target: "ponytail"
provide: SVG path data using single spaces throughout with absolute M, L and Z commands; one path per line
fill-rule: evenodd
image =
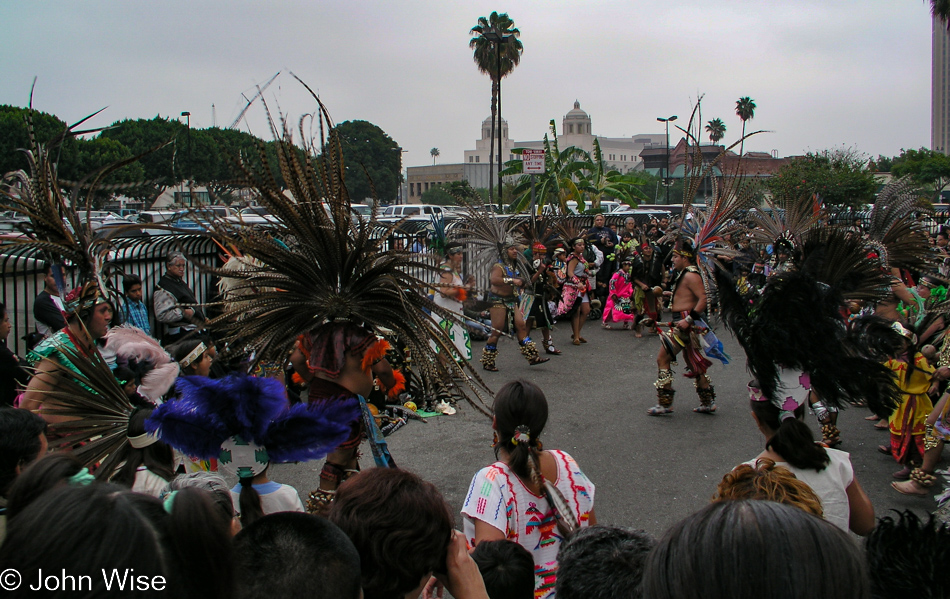
M 516 380 L 505 384 L 497 393 L 493 408 L 498 439 L 495 444 L 496 452 L 503 448 L 508 456 L 508 467 L 521 479 L 527 481 L 532 479 L 532 469 L 539 469 L 538 456 L 541 446 L 539 439 L 548 418 L 548 405 L 543 392 L 534 384 L 524 380 Z
M 804 414 L 804 406 L 799 406 L 794 413 L 794 417 L 788 417 L 783 420 L 779 421 L 780 409 L 767 401 L 751 401 L 751 408 L 763 425 L 775 432 L 766 444 L 766 448 L 780 455 L 788 464 L 800 469 L 810 469 L 820 472 L 829 464 L 830 458 L 821 444 L 816 443 L 811 431 L 801 419 Z
M 253 477 L 240 478 L 241 491 L 239 497 L 239 508 L 241 525 L 245 528 L 265 515 L 262 506 L 260 496 L 253 487 L 252 483 Z

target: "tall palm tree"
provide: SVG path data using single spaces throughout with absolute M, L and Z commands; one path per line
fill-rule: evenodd
M 727 128 L 725 124 L 721 119 L 717 118 L 708 122 L 705 129 L 709 136 L 710 141 L 714 144 L 717 144 L 724 136 Z
M 430 155 L 432 156 L 433 160 L 433 165 L 435 165 L 437 157 L 441 156 L 440 155 L 440 153 L 439 148 L 435 147 L 430 150 Z
M 950 29 L 950 0 L 930 0 L 932 16 L 940 19 L 947 24 L 948 29 Z
M 514 25 L 514 21 L 505 13 L 499 14 L 494 10 L 489 17 L 479 17 L 477 25 L 470 30 L 470 34 L 474 36 L 468 44 L 473 51 L 473 58 L 480 72 L 490 76 L 492 83 L 491 115 L 492 119 L 489 164 L 493 164 L 496 110 L 500 79 L 511 73 L 520 62 L 523 46 L 518 37 L 521 33 Z M 502 36 L 511 36 L 507 44 L 495 44 L 484 37 L 484 32 L 493 31 Z M 492 192 L 492 185 L 489 185 L 490 199 Z M 500 47 L 500 70 L 499 67 L 499 45 Z
M 740 97 L 736 102 L 736 113 L 742 121 L 743 126 L 742 131 L 742 141 L 740 145 L 740 159 L 744 152 L 744 141 L 747 121 L 753 119 L 756 106 L 754 100 L 750 97 Z

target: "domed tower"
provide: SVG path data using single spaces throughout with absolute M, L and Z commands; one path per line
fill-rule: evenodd
M 576 136 L 580 135 L 587 136 L 592 136 L 591 125 L 591 118 L 585 111 L 580 108 L 579 101 L 575 101 L 574 108 L 567 113 L 563 119 L 560 134 L 564 136 Z

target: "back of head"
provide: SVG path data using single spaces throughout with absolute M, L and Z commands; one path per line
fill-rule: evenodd
M 534 561 L 530 552 L 519 544 L 505 539 L 494 541 L 483 541 L 477 545 L 470 555 L 478 566 L 490 599 L 533 599 L 535 587 Z
M 804 406 L 799 406 L 793 413 L 793 417 L 787 417 L 780 420 L 781 410 L 770 401 L 750 401 L 751 409 L 760 422 L 773 431 L 774 435 L 767 442 L 766 447 L 771 449 L 778 454 L 788 463 L 797 468 L 820 471 L 824 469 L 830 461 L 829 457 L 823 446 L 815 442 L 810 429 L 805 424 L 802 419 L 805 410 Z
M 35 500 L 45 493 L 57 487 L 71 483 L 81 484 L 87 481 L 71 480 L 84 469 L 81 462 L 71 454 L 63 453 L 53 453 L 41 458 L 24 470 L 11 487 L 8 495 L 7 518 L 11 520 Z M 86 476 L 91 477 L 86 469 Z
M 302 513 L 287 512 L 273 514 L 263 517 L 241 531 L 234 539 L 236 583 L 236 598 L 241 599 L 269 599 L 273 597 L 290 597 L 302 599 L 357 599 L 360 594 L 360 558 L 352 542 L 338 527 L 321 517 Z
M 135 574 L 148 577 L 165 576 L 159 531 L 138 510 L 129 499 L 132 494 L 112 485 L 93 484 L 86 486 L 65 486 L 51 490 L 26 507 L 9 525 L 4 543 L 0 548 L 0 563 L 19 572 L 28 581 L 42 568 L 45 572 L 64 572 L 75 576 L 82 591 L 90 591 L 87 596 L 106 596 L 106 580 L 99 571 L 122 573 L 126 569 L 135 569 Z M 126 587 L 122 597 L 140 597 L 153 596 L 153 591 L 144 592 Z M 59 593 L 47 591 L 45 597 L 78 596 L 75 590 L 59 588 Z
M 215 508 L 214 512 L 220 514 L 223 522 L 230 526 L 231 521 L 235 516 L 235 512 L 231 493 L 223 477 L 216 473 L 204 471 L 199 471 L 190 473 L 180 474 L 171 479 L 166 486 L 166 494 L 175 491 L 191 488 L 207 493 Z
M 817 597 L 866 599 L 869 595 L 868 582 L 863 557 L 854 541 L 833 525 L 794 507 L 768 501 L 740 500 L 713 503 L 671 527 L 647 558 L 642 584 L 643 596 L 653 599 L 758 599 L 764 597 L 775 599 L 807 599 Z
M 343 530 L 354 544 L 360 556 L 362 575 L 362 586 L 366 599 L 379 599 L 401 597 L 416 588 L 425 576 L 433 572 L 445 572 L 445 561 L 454 522 L 451 509 L 434 485 L 407 471 L 389 468 L 375 468 L 361 473 L 341 484 L 328 518 Z
M 39 457 L 43 442 L 40 437 L 46 430 L 46 422 L 39 416 L 27 410 L 4 407 L 0 409 L 0 496 L 6 496 L 10 486 L 17 475 L 18 468 L 21 470 Z
M 899 514 L 897 521 L 890 516 L 881 518 L 873 532 L 867 537 L 865 546 L 872 591 L 875 598 L 884 599 L 914 597 L 950 597 L 950 582 L 946 575 L 947 565 L 950 561 L 950 529 L 932 516 L 925 524 L 911 510 Z
M 754 466 L 743 464 L 726 474 L 718 486 L 713 501 L 749 499 L 773 501 L 796 507 L 818 517 L 823 517 L 823 511 L 819 496 L 804 482 L 800 480 L 788 468 L 776 467 L 775 462 L 767 458 L 759 458 Z
M 524 479 L 529 479 L 529 453 L 537 451 L 539 440 L 548 419 L 548 403 L 542 390 L 536 384 L 523 380 L 515 380 L 503 385 L 496 394 L 493 409 L 498 440 L 496 450 L 503 449 L 508 453 L 510 458 L 508 463 L 511 470 Z M 516 432 L 520 438 L 528 437 L 528 442 L 514 442 Z
M 558 554 L 558 572 L 556 584 L 556 595 L 561 599 L 638 599 L 642 596 L 640 587 L 646 556 L 656 544 L 656 540 L 644 531 L 611 526 L 598 525 L 581 529 L 561 545 Z

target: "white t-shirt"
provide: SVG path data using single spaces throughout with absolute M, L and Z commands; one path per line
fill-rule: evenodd
M 150 471 L 145 466 L 141 466 L 137 468 L 132 489 L 133 492 L 149 495 L 158 498 L 167 484 L 166 480 Z
M 558 532 L 553 511 L 545 497 L 533 494 L 504 462 L 499 461 L 481 470 L 474 476 L 461 511 L 463 515 L 463 531 L 470 544 L 474 545 L 475 520 L 480 520 L 504 532 L 507 539 L 518 543 L 530 551 L 534 559 L 536 580 L 535 595 L 537 599 L 553 598 L 557 564 L 557 552 L 563 539 Z M 579 468 L 570 455 L 561 451 L 549 451 L 555 458 L 558 475 L 554 483 L 578 518 L 581 527 L 587 527 L 594 502 L 594 485 Z
M 849 531 L 850 507 L 846 489 L 854 480 L 853 467 L 848 453 L 838 450 L 825 448 L 831 462 L 820 472 L 810 469 L 799 469 L 785 462 L 777 462 L 775 466 L 781 466 L 787 468 L 800 480 L 809 485 L 821 501 L 824 518 L 828 521 L 845 531 Z M 754 467 L 756 459 L 744 463 Z
M 305 512 L 304 507 L 297 492 L 293 487 L 272 481 L 265 483 L 252 485 L 260 496 L 262 509 L 265 515 L 280 512 Z M 240 482 L 230 490 L 235 511 L 239 513 L 241 487 Z

